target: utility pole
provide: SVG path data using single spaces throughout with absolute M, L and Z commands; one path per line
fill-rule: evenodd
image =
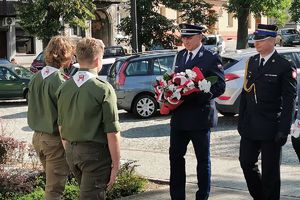
M 132 31 L 133 29 L 132 36 L 132 48 L 134 52 L 138 52 L 138 42 L 137 25 L 137 15 L 136 4 L 136 0 L 131 0 L 131 11 L 132 27 Z

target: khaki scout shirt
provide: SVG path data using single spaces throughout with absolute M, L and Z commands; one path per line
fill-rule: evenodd
M 57 101 L 56 92 L 59 87 L 64 81 L 63 74 L 62 70 L 59 70 L 48 66 L 46 66 L 45 69 L 48 67 L 52 70 L 46 78 L 43 78 L 47 72 L 42 70 L 35 75 L 32 79 L 29 84 L 28 103 L 28 111 L 27 118 L 29 127 L 34 131 L 43 132 L 51 134 L 59 135 L 58 127 L 57 122 L 58 117 L 57 108 Z
M 65 139 L 72 142 L 77 141 L 77 142 L 84 141 L 91 141 L 103 143 L 107 143 L 107 138 L 106 133 L 115 132 L 120 131 L 116 95 L 113 88 L 109 83 L 97 79 L 97 71 L 89 69 L 80 69 L 73 77 L 73 78 L 65 82 L 60 88 L 57 93 L 58 101 L 59 125 L 62 126 L 61 132 L 61 136 Z M 81 85 L 77 85 L 81 80 L 83 81 Z M 83 74 L 91 76 L 88 78 Z M 79 76 L 81 72 L 83 75 Z

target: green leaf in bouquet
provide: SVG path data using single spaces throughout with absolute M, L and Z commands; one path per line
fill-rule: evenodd
M 170 81 L 172 77 L 167 73 L 163 74 L 163 80 L 168 81 L 169 79 Z
M 211 82 L 211 86 L 212 85 L 217 82 L 218 78 L 215 76 L 210 76 L 204 79 L 208 80 L 207 81 Z

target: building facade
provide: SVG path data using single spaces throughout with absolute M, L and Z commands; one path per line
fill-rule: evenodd
M 9 60 L 14 57 L 21 64 L 25 66 L 29 66 L 38 54 L 43 51 L 42 41 L 26 33 L 18 23 L 16 13 L 14 6 L 17 2 L 17 0 L 0 0 L 0 58 L 6 58 Z M 91 36 L 102 40 L 106 46 L 110 46 L 116 43 L 115 39 L 118 35 L 117 26 L 120 22 L 122 12 L 123 13 L 121 5 L 119 6 L 122 0 L 95 0 L 94 2 L 97 8 L 95 12 L 95 20 L 89 21 L 87 23 L 87 29 L 83 29 L 78 27 L 70 27 L 66 23 L 63 34 L 70 37 L 74 40 L 77 40 L 85 36 Z
M 215 10 L 218 15 L 218 19 L 216 24 L 215 25 L 214 30 L 214 34 L 218 34 L 220 35 L 225 39 L 231 40 L 230 39 L 236 40 L 237 38 L 237 34 L 238 22 L 236 18 L 235 19 L 233 13 L 228 13 L 226 9 L 222 5 L 226 4 L 227 0 L 207 0 L 206 2 L 213 4 L 213 10 Z M 181 13 L 177 11 L 167 8 L 163 5 L 161 5 L 159 12 L 168 18 L 176 21 L 176 24 L 182 23 L 182 20 L 180 18 Z M 256 19 L 253 15 L 249 15 L 248 32 L 249 34 L 254 32 L 256 27 L 258 23 L 268 23 L 268 21 L 267 17 L 263 17 L 259 19 Z

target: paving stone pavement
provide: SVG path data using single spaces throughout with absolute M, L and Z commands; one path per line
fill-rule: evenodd
M 169 145 L 169 116 L 157 116 L 153 118 L 143 120 L 134 118 L 135 116 L 124 111 L 119 111 L 122 130 L 121 146 L 123 159 L 137 160 L 140 166 L 137 169 L 139 173 L 149 178 L 167 180 L 168 182 L 169 170 L 168 149 Z M 251 199 L 246 191 L 246 185 L 239 166 L 238 160 L 239 142 L 240 138 L 236 130 L 237 117 L 226 117 L 220 116 L 217 129 L 212 130 L 211 137 L 212 177 L 212 194 L 210 199 Z M 0 121 L 1 119 L 0 131 L 4 130 L 6 134 L 18 139 L 31 143 L 32 131 L 27 124 L 27 105 L 23 102 L 0 102 Z M 290 141 L 283 148 L 282 162 L 283 160 L 282 171 L 282 193 L 285 197 L 281 199 L 300 199 L 300 167 Z M 194 150 L 189 144 L 187 154 L 187 171 L 188 175 L 187 180 L 189 184 L 187 188 L 188 198 L 192 199 L 195 191 L 196 176 L 195 169 L 196 164 L 194 154 Z M 159 191 L 152 193 L 153 199 L 169 199 L 168 191 L 164 190 L 163 192 Z M 142 197 L 140 199 L 152 199 Z M 160 196 L 155 196 L 154 193 L 158 195 Z

